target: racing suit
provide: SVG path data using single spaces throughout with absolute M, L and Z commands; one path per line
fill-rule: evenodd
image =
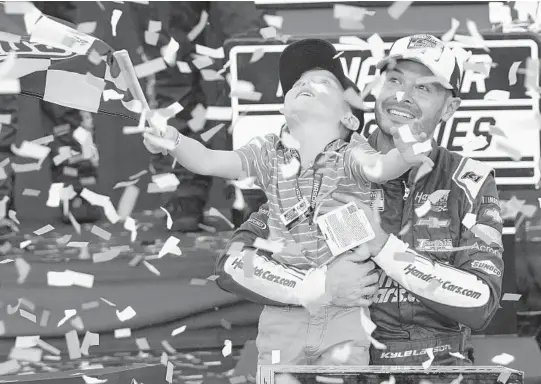
M 151 108 L 165 108 L 178 101 L 184 109 L 168 120 L 168 124 L 178 129 L 181 133 L 197 140 L 206 146 L 210 144 L 201 139 L 201 134 L 221 122 L 208 120 L 202 130 L 195 131 L 188 125 L 197 106 L 217 105 L 226 106 L 231 104 L 225 90 L 224 81 L 203 83 L 199 70 L 192 63 L 196 49 L 196 44 L 212 47 L 221 47 L 226 39 L 243 34 L 258 34 L 259 29 L 266 27 L 262 13 L 257 10 L 253 2 L 202 2 L 169 1 L 167 2 L 151 2 L 147 5 L 132 4 L 137 28 L 140 33 L 144 54 L 143 60 L 152 60 L 161 56 L 161 48 L 167 45 L 173 39 L 180 45 L 175 60 L 190 63 L 191 73 L 184 73 L 175 65 L 146 78 L 146 94 Z M 173 162 L 169 155 L 159 154 L 151 156 L 151 166 L 156 173 L 174 173 L 180 181 L 173 197 L 164 205 L 173 219 L 172 231 L 196 231 L 202 220 L 204 207 L 208 198 L 212 178 L 208 176 L 194 174 L 178 164 L 172 167 Z M 147 43 L 142 35 L 149 27 L 149 20 L 162 22 L 158 42 L 154 45 Z M 187 37 L 203 16 L 203 12 L 207 12 L 209 23 L 193 42 Z M 204 68 L 219 71 L 224 64 L 218 61 Z
M 93 121 L 91 113 L 68 108 L 43 101 L 39 101 L 43 117 L 48 119 L 54 128 L 52 133 L 54 140 L 50 145 L 51 149 L 51 160 L 64 151 L 82 152 L 81 146 L 72 135 L 79 126 L 93 132 Z M 81 192 L 83 188 L 96 185 L 97 179 L 97 158 L 91 159 L 84 159 L 80 156 L 72 156 L 59 163 L 51 162 L 52 182 L 63 183 L 67 186 L 72 185 L 77 193 Z M 3 122 L 0 134 L 0 161 L 4 161 L 13 156 L 11 145 L 15 144 L 16 134 L 19 124 L 19 108 L 18 95 L 0 95 L 0 115 L 10 116 L 9 121 Z M 72 2 L 32 2 L 42 13 L 75 24 L 77 10 L 76 5 Z M 93 221 L 99 218 L 99 210 L 95 207 L 90 206 L 86 201 L 77 196 L 70 203 L 70 210 L 77 221 L 82 222 Z M 0 200 L 5 197 L 9 198 L 6 210 L 14 209 L 13 190 L 15 176 L 11 166 L 3 163 L 3 167 L 7 177 L 0 181 Z M 69 222 L 67 216 L 63 216 L 64 221 Z M 0 229 L 0 236 L 4 234 L 4 229 Z
M 396 180 L 372 187 L 373 204 L 381 211 L 381 225 L 386 232 L 392 234 L 380 253 L 372 258 L 382 271 L 378 293 L 370 309 L 372 319 L 378 327 L 371 336 L 386 345 L 386 351 L 371 347 L 371 365 L 418 365 L 428 359 L 427 348 L 432 348 L 434 355 L 433 365 L 468 365 L 472 363 L 473 351 L 468 342 L 471 329 L 480 330 L 487 326 L 499 306 L 503 272 L 502 222 L 498 197 L 493 171 L 483 163 L 450 152 L 434 143 L 430 156 L 435 165 L 432 171 L 415 181 L 418 169 L 412 170 Z M 325 289 L 325 269 L 302 270 L 277 263 L 269 254 L 258 250 L 253 260 L 253 278 L 244 278 L 242 256 L 224 253 L 218 259 L 216 265 L 217 284 L 223 289 L 257 303 L 274 306 L 295 306 L 307 301 L 306 286 L 317 287 L 314 297 L 322 296 Z M 266 238 L 268 234 L 266 222 L 268 214 L 263 205 L 234 235 L 230 242 L 240 242 L 249 247 L 257 237 Z M 377 129 L 369 138 L 370 144 L 377 150 L 381 132 Z M 417 211 L 430 198 L 430 210 L 424 216 Z M 484 241 L 474 235 L 472 230 L 482 229 Z M 395 253 L 406 254 L 407 257 L 394 258 Z M 467 221 L 473 219 L 475 226 Z

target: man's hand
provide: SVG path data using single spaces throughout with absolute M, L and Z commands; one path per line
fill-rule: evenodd
M 418 166 L 427 161 L 432 168 L 434 165 L 433 161 L 428 156 L 431 150 L 416 154 L 413 147 L 416 144 L 424 143 L 428 138 L 427 134 L 422 131 L 420 123 L 416 121 L 408 125 L 411 135 L 416 141 L 406 142 L 406 137 L 403 137 L 400 132 L 399 127 L 392 127 L 391 132 L 395 146 L 399 151 L 406 162 L 412 166 Z
M 389 236 L 381 227 L 379 212 L 376 210 L 372 210 L 369 206 L 358 201 L 358 196 L 356 196 L 352 193 L 342 192 L 336 192 L 332 194 L 333 199 L 342 203 L 347 204 L 351 202 L 355 202 L 358 208 L 364 211 L 370 223 L 375 234 L 375 238 L 372 240 L 366 243 L 370 255 L 375 256 L 379 253 L 388 240 Z
M 344 307 L 367 306 L 371 304 L 372 297 L 377 293 L 378 287 L 379 274 L 375 268 L 375 264 L 368 260 L 370 256 L 367 248 L 362 246 L 356 249 L 351 253 L 338 257 L 328 268 L 326 278 L 326 293 L 331 296 L 331 303 L 337 306 Z

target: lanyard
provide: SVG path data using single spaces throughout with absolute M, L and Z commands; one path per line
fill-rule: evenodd
M 312 220 L 316 205 L 323 178 L 323 174 L 316 169 L 314 172 L 312 188 L 310 196 L 309 205 L 309 209 L 304 216 L 310 218 L 310 224 L 313 224 Z M 303 200 L 304 197 L 298 183 L 298 178 L 301 172 L 300 167 L 296 176 L 295 186 L 295 190 L 296 196 L 299 202 Z M 280 188 L 277 188 L 276 193 L 278 200 L 278 204 L 282 212 L 284 212 L 282 205 L 282 200 L 280 194 Z M 298 160 L 299 156 L 298 153 L 294 149 L 293 154 Z

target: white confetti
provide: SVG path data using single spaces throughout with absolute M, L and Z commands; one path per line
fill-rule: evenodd
M 166 213 L 167 221 L 166 220 L 166 225 L 167 229 L 171 229 L 173 222 L 170 214 L 164 207 L 160 207 L 160 209 Z
M 209 16 L 207 12 L 203 10 L 199 21 L 197 25 L 189 32 L 187 36 L 189 41 L 194 41 L 204 29 L 208 21 Z
M 511 66 L 508 75 L 509 85 L 511 86 L 516 84 L 517 82 L 517 72 L 519 67 L 522 62 L 520 61 L 516 62 L 514 62 Z
M 114 9 L 112 12 L 111 20 L 112 34 L 115 38 L 116 36 L 116 30 L 118 22 L 119 21 L 121 16 L 122 16 L 122 11 L 117 9 Z
M 163 246 L 158 255 L 158 259 L 170 253 L 179 256 L 183 253 L 181 251 L 177 245 L 180 241 L 179 239 L 173 236 L 170 236 L 166 241 Z
M 118 339 L 121 338 L 126 338 L 131 337 L 131 329 L 129 328 L 122 328 L 118 329 L 115 329 L 114 332 L 114 337 Z
M 466 228 L 470 229 L 475 225 L 477 218 L 478 217 L 474 214 L 470 212 L 465 215 L 463 221 L 462 219 L 462 223 Z
M 280 364 L 281 358 L 280 354 L 280 350 L 272 350 L 271 355 L 271 364 Z
M 121 311 L 116 310 L 116 312 L 118 319 L 122 322 L 124 322 L 131 319 L 132 318 L 136 315 L 136 313 L 130 305 L 123 310 Z
M 86 384 L 102 384 L 107 382 L 109 380 L 107 379 L 101 379 L 89 376 L 83 374 L 81 377 L 82 377 L 85 383 Z
M 410 6 L 413 2 L 414 1 L 405 1 L 399 0 L 401 1 L 395 1 L 392 5 L 388 7 L 387 11 L 390 17 L 395 20 L 398 20 L 403 14 Z
M 171 336 L 176 336 L 184 332 L 185 331 L 187 326 L 185 325 L 182 326 L 173 330 L 171 334 Z
M 451 23 L 451 27 L 448 31 L 443 34 L 441 39 L 443 43 L 447 43 L 451 41 L 456 33 L 460 25 L 460 23 L 457 19 L 453 18 L 452 17 Z
M 289 163 L 281 166 L 280 168 L 284 178 L 288 179 L 296 175 L 297 175 L 298 172 L 300 168 L 300 163 L 294 156 Z
M 17 283 L 19 284 L 23 284 L 27 277 L 31 269 L 29 264 L 23 259 L 19 257 L 15 259 L 15 264 L 18 274 Z
M 429 355 L 429 360 L 423 362 L 422 365 L 425 370 L 429 368 L 431 365 L 434 359 L 434 355 L 433 348 L 427 348 L 426 350 L 428 357 Z
M 431 204 L 429 200 L 426 200 L 422 205 L 416 208 L 415 209 L 415 213 L 417 217 L 421 218 L 423 217 L 429 212 L 431 208 Z
M 506 353 L 502 353 L 502 354 L 495 356 L 491 359 L 491 362 L 495 364 L 501 365 L 505 365 L 504 366 L 509 364 L 515 360 L 514 356 L 511 355 Z
M 178 42 L 172 37 L 171 36 L 169 43 L 165 46 L 160 49 L 160 52 L 163 59 L 169 66 L 174 66 L 176 62 L 178 49 L 180 48 L 180 46 Z
M 510 91 L 496 90 L 492 90 L 485 94 L 484 99 L 485 100 L 499 101 L 508 100 L 510 95 Z
M 521 297 L 521 294 L 505 293 L 504 294 L 502 298 L 502 301 L 519 301 Z
M 224 342 L 224 346 L 222 349 L 222 355 L 225 357 L 229 356 L 232 352 L 232 342 L 229 340 L 225 340 Z
M 385 53 L 384 42 L 381 38 L 377 33 L 375 33 L 367 39 L 367 42 L 370 48 L 372 55 L 372 57 L 376 60 L 380 60 L 384 58 L 385 57 Z
M 355 36 L 342 36 L 340 37 L 339 38 L 339 43 L 341 44 L 359 46 L 360 49 L 370 49 L 370 47 L 368 43 L 360 38 Z
M 34 234 L 38 236 L 44 235 L 44 234 L 54 230 L 54 228 L 52 225 L 48 224 L 47 225 L 41 228 L 34 231 Z

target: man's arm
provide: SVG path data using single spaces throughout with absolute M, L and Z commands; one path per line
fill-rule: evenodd
M 269 232 L 267 224 L 268 218 L 268 204 L 264 204 L 258 212 L 254 212 L 246 222 L 235 232 L 226 249 L 218 258 L 215 267 L 215 273 L 218 277 L 216 281 L 219 287 L 224 290 L 259 304 L 279 306 L 294 305 L 301 305 L 301 302 L 318 300 L 325 292 L 325 270 L 303 270 L 274 261 L 268 253 L 258 250 L 249 256 L 253 265 L 253 277 L 245 276 L 243 254 L 229 254 L 228 249 L 234 243 L 244 243 L 244 252 L 254 251 L 253 244 L 256 238 L 268 238 Z M 311 287 L 308 297 L 304 295 L 306 286 Z
M 470 202 L 464 202 L 463 219 L 469 211 L 476 216 L 476 224 L 471 230 L 464 227 L 458 249 L 451 265 L 440 263 L 409 248 L 408 244 L 391 235 L 381 250 L 373 259 L 388 275 L 416 296 L 423 304 L 444 316 L 477 330 L 482 329 L 487 326 L 498 308 L 502 287 L 503 265 L 502 254 L 503 250 L 501 237 L 502 225 L 497 219 L 500 213 L 496 186 L 493 176 L 489 174 L 475 197 L 470 196 Z M 488 244 L 472 233 L 476 227 L 486 233 Z

